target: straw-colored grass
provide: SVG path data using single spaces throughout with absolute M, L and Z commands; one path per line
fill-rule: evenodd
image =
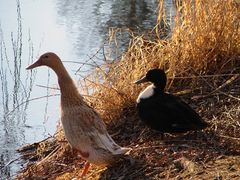
M 144 39 L 144 36 L 139 37 L 133 35 L 128 51 L 124 54 L 119 61 L 105 65 L 98 69 L 93 73 L 89 75 L 93 86 L 86 85 L 94 88 L 95 92 L 94 96 L 99 100 L 97 102 L 94 98 L 94 102 L 99 110 L 103 110 L 102 114 L 104 118 L 112 121 L 122 108 L 134 103 L 137 96 L 141 88 L 138 87 L 132 83 L 142 76 L 150 69 L 155 67 L 164 68 L 169 77 L 168 88 L 176 88 L 172 85 L 175 81 L 175 77 L 188 77 L 206 75 L 212 75 L 227 74 L 235 72 L 239 72 L 240 38 L 239 17 L 239 4 L 234 1 L 228 1 L 222 2 L 214 1 L 197 1 L 190 3 L 187 1 L 182 1 L 182 6 L 178 5 L 174 28 L 173 28 L 171 37 L 164 39 L 157 38 L 159 33 L 159 28 L 163 12 L 160 12 L 159 23 L 156 27 L 156 32 L 152 34 L 157 37 L 153 40 Z M 196 86 L 196 80 L 183 78 L 175 85 L 181 90 L 200 88 Z M 163 5 L 160 2 L 160 7 Z
M 133 147 L 131 155 L 136 161 L 133 166 L 129 162 L 121 163 L 116 167 L 105 169 L 92 168 L 87 178 L 92 180 L 97 178 L 104 179 L 142 179 L 146 178 L 155 179 L 165 179 L 178 177 L 198 179 L 206 174 L 206 179 L 215 177 L 216 173 L 206 173 L 200 171 L 208 171 L 203 164 L 216 160 L 219 156 L 240 154 L 239 133 L 239 110 L 240 100 L 239 89 L 240 53 L 240 34 L 239 21 L 240 17 L 239 2 L 235 0 L 222 1 L 214 0 L 191 1 L 183 0 L 176 3 L 176 15 L 173 28 L 170 36 L 164 39 L 160 39 L 162 22 L 166 21 L 162 0 L 159 4 L 159 14 L 158 23 L 152 33 L 145 36 L 135 36 L 132 32 L 132 39 L 128 49 L 119 60 L 111 61 L 101 66 L 96 66 L 95 70 L 86 76 L 84 80 L 80 80 L 86 92 L 91 92 L 91 97 L 86 99 L 100 114 L 107 124 L 109 131 L 120 145 Z M 135 100 L 144 86 L 137 86 L 132 83 L 151 69 L 157 67 L 162 68 L 166 71 L 169 78 L 166 90 L 177 94 L 184 95 L 185 100 L 192 100 L 191 104 L 212 127 L 200 132 L 193 132 L 186 135 L 174 137 L 167 135 L 164 142 L 158 140 L 160 135 L 148 129 L 138 121 L 135 109 Z M 46 143 L 50 142 L 55 145 L 52 153 L 43 160 L 27 167 L 19 177 L 39 177 L 63 179 L 70 179 L 79 176 L 83 162 L 73 154 L 68 145 L 64 140 L 63 132 L 59 131 L 56 137 Z M 228 156 L 229 162 L 236 162 L 234 157 Z M 228 173 L 224 173 L 222 177 L 228 177 Z M 183 164 L 191 164 L 190 168 Z M 114 36 L 109 37 L 114 40 Z M 236 168 L 238 173 L 240 168 Z M 217 167 L 208 169 L 216 169 Z

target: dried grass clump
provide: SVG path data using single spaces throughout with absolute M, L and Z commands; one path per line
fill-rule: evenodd
M 190 3 L 186 1 L 177 2 L 177 11 L 175 19 L 175 25 L 169 38 L 163 39 L 158 38 L 159 33 L 161 33 L 159 29 L 162 19 L 163 10 L 160 7 L 159 17 L 159 23 L 156 27 L 155 36 L 154 40 L 145 39 L 144 36 L 133 36 L 129 48 L 119 61 L 107 64 L 98 69 L 88 77 L 95 83 L 94 97 L 99 100 L 93 102 L 97 109 L 101 110 L 102 116 L 107 120 L 113 120 L 123 108 L 133 104 L 141 88 L 138 87 L 132 83 L 147 72 L 150 68 L 164 68 L 170 78 L 167 89 L 175 92 L 175 88 L 185 90 L 187 86 L 190 89 L 199 89 L 198 79 L 188 79 L 187 77 L 194 77 L 204 75 L 217 75 L 230 74 L 239 72 L 240 39 L 239 16 L 240 18 L 239 4 L 233 0 L 221 2 L 215 0 L 211 1 L 194 1 Z M 174 77 L 186 77 L 179 79 Z
M 87 179 L 160 179 L 179 178 L 188 179 L 192 178 L 199 179 L 206 175 L 206 179 L 214 179 L 216 174 L 215 169 L 221 170 L 213 163 L 217 159 L 222 164 L 221 158 L 227 154 L 225 162 L 238 162 L 230 156 L 236 155 L 240 160 L 239 127 L 239 104 L 240 100 L 239 89 L 240 53 L 239 2 L 234 0 L 224 1 L 213 0 L 209 1 L 190 1 L 183 0 L 176 3 L 176 15 L 173 29 L 169 38 L 159 39 L 162 31 L 160 25 L 164 20 L 163 0 L 159 5 L 159 15 L 158 24 L 148 39 L 143 36 L 133 36 L 128 49 L 119 60 L 111 61 L 106 60 L 104 65 L 100 66 L 96 65 L 95 70 L 85 77 L 81 82 L 85 89 L 91 96 L 85 98 L 100 114 L 107 123 L 108 129 L 116 142 L 124 146 L 129 146 L 133 148 L 131 155 L 135 160 L 134 166 L 128 162 L 121 163 L 114 167 L 110 167 L 106 170 L 93 167 L 88 175 Z M 190 133 L 178 136 L 165 135 L 164 141 L 159 141 L 160 134 L 147 129 L 143 124 L 139 123 L 135 108 L 135 100 L 143 86 L 138 87 L 132 83 L 143 75 L 150 69 L 156 67 L 165 69 L 169 78 L 167 90 L 183 96 L 186 101 L 191 100 L 191 105 L 200 113 L 203 118 L 211 123 L 211 127 L 203 131 Z M 52 179 L 70 179 L 79 177 L 83 162 L 74 154 L 65 140 L 61 129 L 57 136 L 53 137 L 52 152 L 43 159 L 27 167 L 17 178 L 25 177 L 34 178 L 42 177 Z M 207 164 L 214 171 L 205 173 Z M 237 173 L 240 169 L 235 167 L 233 175 L 239 177 Z M 229 178 L 228 173 L 224 173 L 222 177 Z M 185 164 L 191 164 L 190 168 Z

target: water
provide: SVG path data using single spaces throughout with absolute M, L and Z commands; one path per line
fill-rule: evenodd
M 1 59 L 0 66 L 0 145 L 0 178 L 5 179 L 12 179 L 17 171 L 21 168 L 22 163 L 18 160 L 8 165 L 6 164 L 19 157 L 15 150 L 25 144 L 35 142 L 54 134 L 56 130 L 56 125 L 59 120 L 59 96 L 41 98 L 37 100 L 30 100 L 35 98 L 50 95 L 58 94 L 58 90 L 53 90 L 37 86 L 38 85 L 56 87 L 57 83 L 55 74 L 47 68 L 39 68 L 34 71 L 26 71 L 25 67 L 43 53 L 47 51 L 52 51 L 59 55 L 63 61 L 67 61 L 86 62 L 99 51 L 95 60 L 97 61 L 102 58 L 102 47 L 106 46 L 109 30 L 111 28 L 128 28 L 138 33 L 143 33 L 153 28 L 156 22 L 157 8 L 157 0 L 141 0 L 137 1 L 133 0 L 126 1 L 110 0 L 75 0 L 71 1 L 65 0 L 20 0 L 0 0 L 0 55 Z M 120 55 L 128 46 L 129 38 L 128 33 L 124 33 L 120 36 L 120 52 L 115 52 L 112 57 Z M 75 64 L 64 62 L 65 66 L 75 81 L 81 77 L 74 74 L 79 66 Z M 83 75 L 85 71 L 91 68 L 87 66 L 78 73 Z

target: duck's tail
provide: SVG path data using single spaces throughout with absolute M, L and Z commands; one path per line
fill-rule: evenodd
M 199 130 L 207 128 L 207 127 L 211 125 L 207 122 L 202 120 L 199 124 L 196 125 L 196 130 Z
M 122 154 L 123 155 L 129 155 L 130 151 L 131 153 L 132 148 L 124 147 L 119 147 L 118 149 L 114 151 L 114 155 L 118 155 Z

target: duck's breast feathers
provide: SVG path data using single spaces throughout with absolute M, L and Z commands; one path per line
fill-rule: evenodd
M 137 103 L 141 103 L 139 102 L 143 99 L 147 99 L 151 97 L 152 95 L 153 97 L 154 91 L 155 86 L 153 84 L 151 85 L 150 85 L 143 90 L 139 95 L 137 99 Z
M 107 131 L 104 123 L 94 109 L 89 106 L 83 101 L 82 100 L 81 104 L 76 104 L 73 106 L 62 106 L 62 118 L 65 119 L 67 124 L 70 120 L 71 121 L 81 128 L 86 132 L 94 130 L 99 133 L 102 134 Z

